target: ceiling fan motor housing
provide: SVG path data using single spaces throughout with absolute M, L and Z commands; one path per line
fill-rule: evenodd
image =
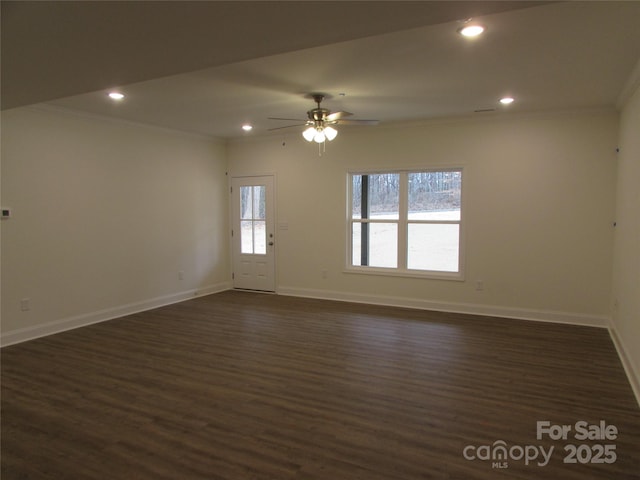
M 330 112 L 328 109 L 320 108 L 317 108 L 310 110 L 307 112 L 309 120 L 311 120 L 315 122 L 321 122 L 325 121 Z

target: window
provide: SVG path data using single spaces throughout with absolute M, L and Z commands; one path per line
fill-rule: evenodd
M 349 269 L 360 271 L 461 278 L 461 205 L 462 169 L 448 169 L 446 170 L 403 171 L 380 173 L 349 173 Z

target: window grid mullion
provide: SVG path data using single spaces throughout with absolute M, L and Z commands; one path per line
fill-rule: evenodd
M 459 220 L 432 220 L 410 219 L 406 221 L 410 224 L 449 224 L 458 225 L 462 222 Z
M 407 270 L 408 246 L 408 226 L 407 222 L 408 216 L 408 176 L 407 172 L 400 172 L 399 181 L 399 215 L 397 232 L 398 230 L 398 241 L 397 245 L 398 251 L 398 268 L 402 270 Z
M 394 223 L 398 224 L 400 220 L 392 218 L 386 219 L 387 218 L 379 219 L 367 219 L 356 218 L 352 219 L 353 222 L 366 223 L 378 223 L 383 224 L 390 223 Z M 440 223 L 442 222 L 437 222 Z
M 249 187 L 250 196 L 251 226 L 252 248 L 252 254 L 256 255 L 256 244 L 255 223 L 255 213 L 254 209 L 255 203 L 255 189 L 253 185 Z

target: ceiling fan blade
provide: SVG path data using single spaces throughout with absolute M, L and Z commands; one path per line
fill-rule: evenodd
M 269 120 L 276 120 L 293 121 L 305 121 L 307 120 L 299 119 L 284 118 L 276 117 L 268 117 Z
M 349 112 L 343 111 L 338 111 L 327 115 L 326 120 L 331 121 L 338 120 L 344 117 L 350 116 L 354 114 Z
M 296 127 L 304 126 L 307 124 L 305 123 L 301 124 L 291 125 L 286 126 L 271 128 L 267 130 L 269 131 L 289 128 Z
M 367 120 L 351 119 L 347 119 L 343 120 L 341 119 L 334 122 L 338 125 L 346 125 L 344 126 L 353 125 L 377 125 L 379 122 L 379 120 Z

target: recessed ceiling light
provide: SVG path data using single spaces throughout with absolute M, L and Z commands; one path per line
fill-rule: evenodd
M 458 28 L 458 33 L 466 37 L 476 37 L 483 33 L 486 29 L 482 26 L 477 24 L 470 24 L 472 25 L 467 25 L 459 29 Z
M 504 105 L 508 105 L 514 102 L 514 98 L 510 97 L 504 97 L 500 99 L 500 103 Z
M 111 92 L 107 95 L 113 100 L 114 100 L 118 101 L 124 99 L 125 95 L 119 92 Z
M 252 130 L 252 125 L 246 124 L 242 126 L 242 129 L 247 132 Z

